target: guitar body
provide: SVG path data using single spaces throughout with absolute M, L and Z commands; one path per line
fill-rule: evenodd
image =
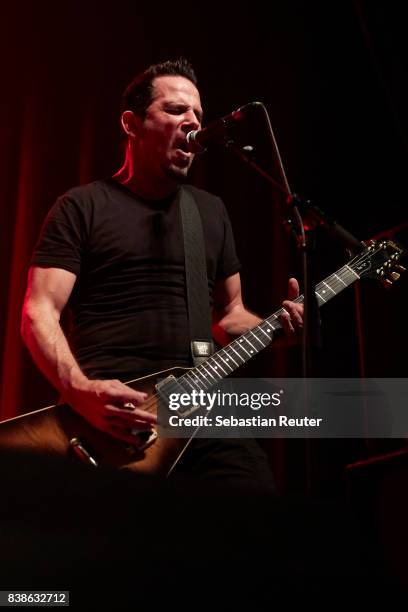
M 132 471 L 148 474 L 167 474 L 177 457 L 189 441 L 185 439 L 156 438 L 144 448 L 144 444 L 135 435 L 135 447 L 131 446 L 93 427 L 67 404 L 59 404 L 10 419 L 0 423 L 0 450 L 20 450 L 50 455 L 69 456 L 76 452 L 75 440 L 80 441 L 81 448 L 93 458 L 97 465 L 131 469 Z M 189 368 L 173 368 L 125 383 L 134 388 L 148 393 L 150 401 L 148 411 L 157 414 L 157 400 L 154 395 L 155 385 L 158 379 L 172 375 L 177 377 L 186 372 Z M 86 455 L 82 454 L 82 459 L 86 461 Z

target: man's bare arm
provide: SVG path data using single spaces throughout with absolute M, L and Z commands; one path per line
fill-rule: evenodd
M 146 394 L 131 389 L 117 380 L 89 380 L 81 370 L 73 355 L 60 324 L 61 314 L 70 296 L 76 280 L 75 274 L 58 268 L 48 268 L 34 267 L 30 269 L 26 294 L 23 307 L 21 329 L 23 338 L 36 364 L 53 385 L 60 393 L 63 399 L 94 426 L 116 437 L 129 442 L 134 440 L 128 432 L 129 428 L 143 428 L 156 422 L 156 417 L 137 407 L 146 399 Z M 129 402 L 135 406 L 135 410 L 123 410 L 123 404 Z
M 230 336 L 240 335 L 259 324 L 262 320 L 259 316 L 246 309 L 243 303 L 240 277 L 239 273 L 237 273 L 217 283 L 214 292 L 214 302 L 213 333 L 215 338 L 220 344 L 224 345 L 231 339 Z M 292 335 L 295 329 L 302 327 L 303 306 L 300 304 L 295 304 L 292 300 L 298 296 L 299 292 L 299 287 L 296 279 L 292 278 L 289 281 L 288 300 L 283 301 L 283 306 L 286 311 L 281 317 L 282 324 L 286 335 Z

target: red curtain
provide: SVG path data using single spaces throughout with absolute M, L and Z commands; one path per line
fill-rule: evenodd
M 91 112 L 92 104 L 84 99 L 83 114 L 76 129 L 77 140 L 69 151 L 63 141 L 72 126 L 70 121 L 62 127 L 58 118 L 59 129 L 54 129 L 53 117 L 47 115 L 47 108 L 38 90 L 25 98 L 21 113 L 16 118 L 16 123 L 20 122 L 18 131 L 9 130 L 10 141 L 4 149 L 15 152 L 15 171 L 5 178 L 3 203 L 14 212 L 2 226 L 1 235 L 5 252 L 3 276 L 2 304 L 4 325 L 2 341 L 3 345 L 3 358 L 1 363 L 0 418 L 5 419 L 45 404 L 53 395 L 40 374 L 36 372 L 20 337 L 20 317 L 31 253 L 47 210 L 52 204 L 55 196 L 71 184 L 82 184 L 90 179 L 93 160 L 93 150 L 94 120 Z M 53 167 L 59 155 L 63 166 L 68 167 L 65 181 L 53 174 Z M 50 195 L 55 184 L 55 194 Z

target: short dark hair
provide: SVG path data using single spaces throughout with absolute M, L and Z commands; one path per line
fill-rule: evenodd
M 149 66 L 146 70 L 136 76 L 124 91 L 121 101 L 121 114 L 126 110 L 131 110 L 138 115 L 145 119 L 147 109 L 150 105 L 153 99 L 153 83 L 154 79 L 160 76 L 182 76 L 189 80 L 197 87 L 197 78 L 193 68 L 187 59 L 182 57 L 175 60 L 169 60 Z

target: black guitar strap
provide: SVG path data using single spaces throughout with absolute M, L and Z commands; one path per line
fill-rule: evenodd
M 204 240 L 201 218 L 194 198 L 187 188 L 181 187 L 180 192 L 180 207 L 183 231 L 188 319 L 189 319 L 191 353 L 194 366 L 198 365 L 207 359 L 214 351 L 211 328 L 211 314 L 209 301 L 208 282 Z

